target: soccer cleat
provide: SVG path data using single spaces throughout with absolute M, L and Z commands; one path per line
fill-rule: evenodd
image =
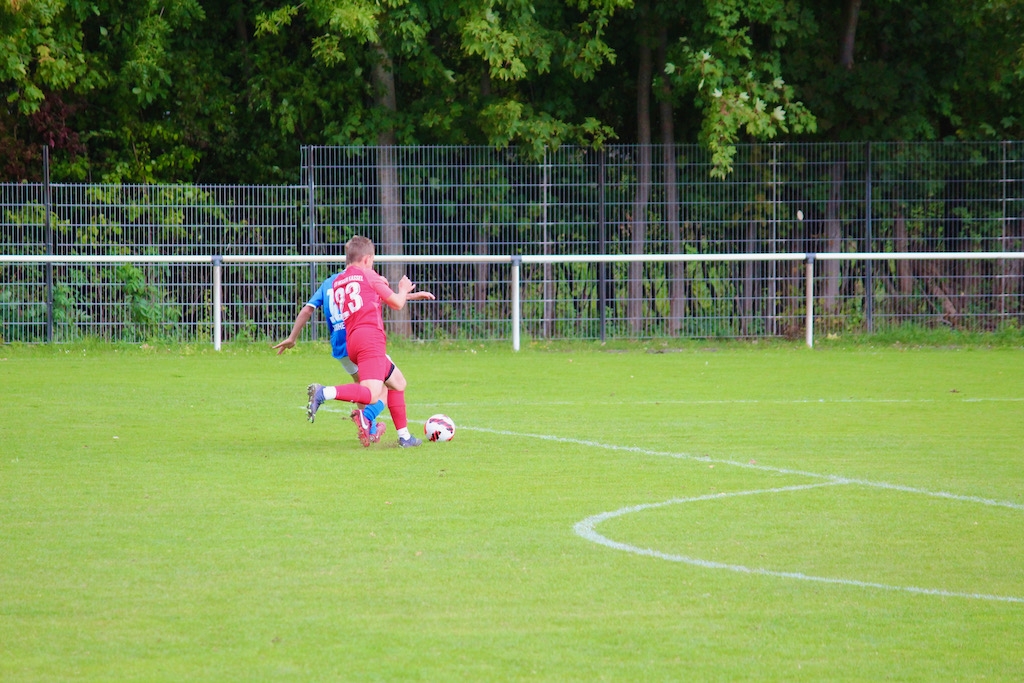
M 399 437 L 399 446 L 403 448 L 416 447 L 420 446 L 422 444 L 422 440 L 410 435 L 411 436 L 407 438 Z
M 323 386 L 315 383 L 308 385 L 307 391 L 308 400 L 307 405 L 307 418 L 309 422 L 313 423 L 317 412 L 319 408 L 325 401 L 323 394 Z
M 374 424 L 369 435 L 369 439 L 371 443 L 376 443 L 380 442 L 382 436 L 386 430 L 386 423 L 378 421 L 374 423 Z
M 368 447 L 371 441 L 371 437 L 369 431 L 370 425 L 363 413 L 362 410 L 357 409 L 351 413 L 351 417 L 357 428 L 359 441 L 364 447 Z

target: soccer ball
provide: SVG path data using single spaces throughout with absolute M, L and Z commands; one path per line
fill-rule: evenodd
M 436 414 L 427 419 L 424 425 L 424 430 L 426 438 L 430 441 L 435 442 L 444 442 L 449 441 L 453 438 L 455 431 L 455 426 L 453 421 L 447 416 L 443 414 Z

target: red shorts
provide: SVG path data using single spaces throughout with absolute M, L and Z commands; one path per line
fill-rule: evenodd
M 358 366 L 358 373 L 361 381 L 369 379 L 384 381 L 391 366 L 391 362 L 388 358 L 386 352 L 386 337 L 383 332 L 373 328 L 360 328 L 356 334 L 349 334 L 346 341 L 349 358 Z

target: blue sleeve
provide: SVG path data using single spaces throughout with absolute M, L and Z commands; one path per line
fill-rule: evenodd
M 334 275 L 323 282 L 306 304 L 308 306 L 316 308 L 321 308 L 324 306 L 327 296 L 327 292 L 330 291 L 334 279 Z

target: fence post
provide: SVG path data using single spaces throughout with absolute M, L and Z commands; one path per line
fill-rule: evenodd
M 308 217 L 309 225 L 309 253 L 315 255 L 317 252 L 316 248 L 317 236 L 315 190 L 315 146 L 308 146 L 306 157 L 307 188 L 309 211 Z M 319 282 L 316 262 L 310 262 L 310 286 L 315 290 Z M 312 341 L 318 340 L 319 325 L 313 324 L 310 331 Z
M 511 255 L 511 296 L 512 318 L 512 341 L 513 351 L 520 351 L 520 346 L 521 303 L 520 300 L 520 270 L 522 259 L 521 255 Z
M 1007 239 L 1007 194 L 1009 181 L 1007 151 L 1008 141 L 1001 141 L 1001 156 L 1000 175 L 1001 197 L 1000 205 L 1001 209 L 1001 220 L 1000 251 L 1006 251 Z M 998 286 L 996 291 L 999 298 L 998 310 L 1001 324 L 1005 321 L 1007 310 L 1007 293 L 1009 278 L 1007 272 L 1007 263 L 1005 259 L 998 262 L 999 272 L 997 279 Z
M 52 201 L 50 179 L 49 145 L 43 144 L 43 187 L 44 221 L 47 243 L 46 247 L 48 255 L 53 255 L 55 251 L 55 237 L 51 218 L 52 208 Z M 47 294 L 46 317 L 46 343 L 53 343 L 54 321 L 53 281 L 54 267 L 53 262 L 46 262 L 46 290 Z
M 771 209 L 771 215 L 769 221 L 770 230 L 768 251 L 776 254 L 778 243 L 777 201 L 778 193 L 778 157 L 779 143 L 771 143 L 769 146 L 771 150 L 770 168 L 771 172 L 770 186 L 772 191 L 770 203 Z M 767 262 L 768 278 L 767 308 L 766 315 L 766 328 L 769 336 L 774 336 L 777 332 L 778 313 L 777 300 L 778 274 L 778 266 L 775 260 Z M 747 248 L 752 249 L 753 245 Z
M 222 293 L 221 289 L 223 256 L 214 254 L 211 258 L 213 269 L 213 337 L 214 349 L 217 351 L 221 350 L 222 333 L 221 324 L 221 313 Z
M 606 153 L 603 148 L 598 154 L 598 181 L 597 185 L 598 197 L 598 253 L 603 256 L 607 254 L 606 180 Z M 600 341 L 605 343 L 606 329 L 607 283 L 607 273 L 605 261 L 600 261 L 597 266 L 598 274 L 598 297 L 599 331 Z
M 866 145 L 866 158 L 865 181 L 866 185 L 865 208 L 865 252 L 873 253 L 872 176 L 872 146 L 869 141 Z M 865 311 L 867 330 L 868 334 L 873 332 L 873 262 L 870 258 L 865 263 Z
M 814 265 L 816 254 L 807 252 L 806 260 L 806 343 L 809 348 L 813 348 L 813 315 L 814 293 Z

